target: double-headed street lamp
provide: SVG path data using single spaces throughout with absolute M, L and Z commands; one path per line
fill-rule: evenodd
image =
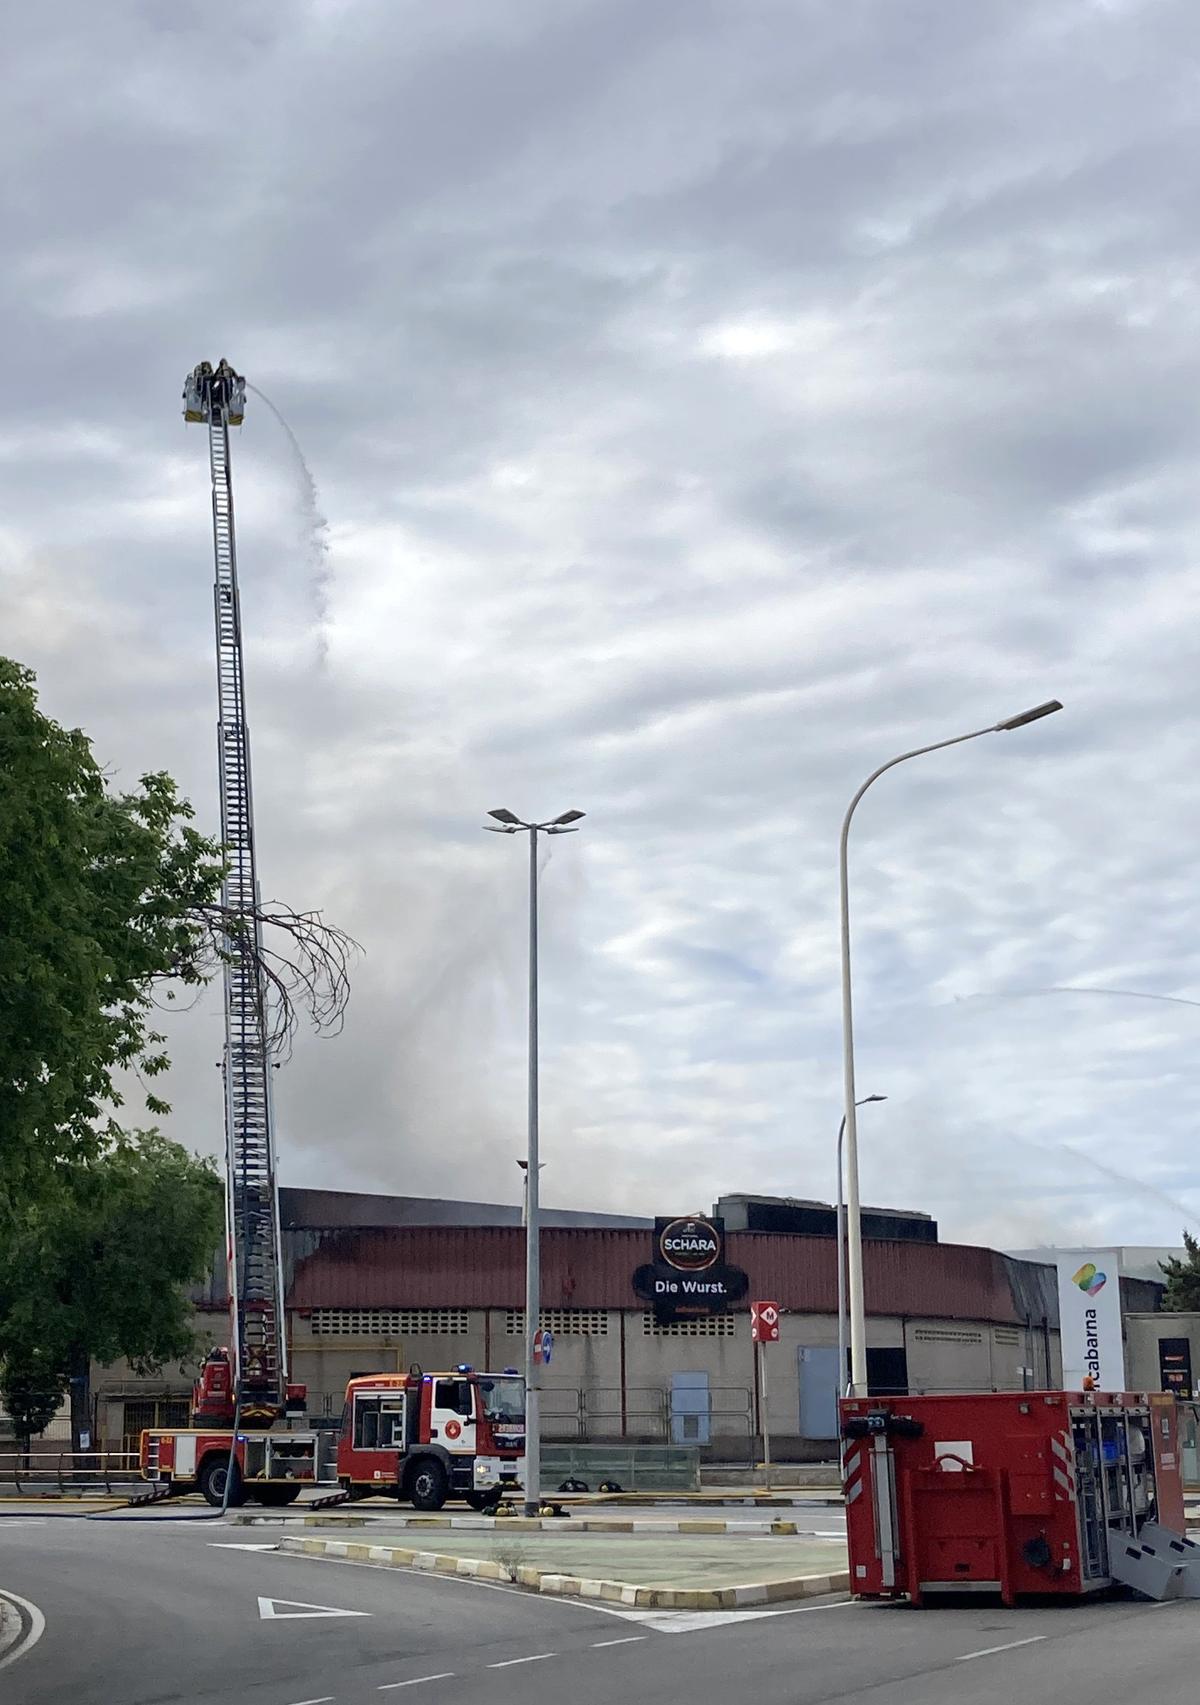
M 839 862 L 840 884 L 842 1010 L 844 1102 L 847 1173 L 849 1321 L 851 1368 L 850 1388 L 852 1396 L 867 1396 L 866 1346 L 861 1217 L 856 1116 L 851 985 L 848 874 L 848 838 L 854 811 L 868 788 L 886 772 L 904 761 L 993 733 L 1013 731 L 1062 709 L 1060 701 L 1052 700 L 996 724 L 900 754 L 874 770 L 851 799 L 842 824 Z
M 534 1357 L 540 1324 L 540 1257 L 538 1126 L 538 932 L 537 851 L 539 833 L 553 835 L 574 832 L 584 813 L 573 809 L 548 822 L 533 823 L 523 821 L 505 807 L 488 812 L 497 822 L 483 826 L 494 832 L 513 834 L 526 831 L 530 836 L 529 895 L 528 1093 L 527 1148 L 525 1167 L 526 1287 L 525 1310 L 525 1380 L 526 1388 L 525 1449 L 525 1515 L 537 1515 L 540 1508 L 541 1465 L 540 1460 L 540 1361 Z

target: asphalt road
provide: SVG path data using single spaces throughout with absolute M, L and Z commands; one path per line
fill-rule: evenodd
M 395 1694 L 429 1696 L 429 1705 L 562 1705 L 641 1705 L 741 1705 L 1004 1705 L 1040 1693 L 1059 1705 L 1094 1705 L 1095 1698 L 1143 1694 L 1164 1705 L 1195 1701 L 1200 1602 L 1157 1607 L 1123 1602 L 1009 1612 L 994 1607 L 931 1611 L 830 1602 L 754 1613 L 702 1614 L 617 1612 L 470 1582 L 278 1555 L 262 1531 L 170 1519 L 134 1522 L 0 1516 L 0 1589 L 19 1596 L 45 1619 L 40 1639 L 0 1662 L 0 1698 L 18 1705 L 359 1705 Z

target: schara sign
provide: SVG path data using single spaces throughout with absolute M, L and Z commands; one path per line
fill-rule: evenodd
M 723 1220 L 700 1216 L 655 1219 L 653 1261 L 637 1268 L 632 1281 L 637 1296 L 652 1304 L 658 1324 L 721 1314 L 746 1295 L 749 1280 L 743 1270 L 724 1263 L 725 1234 Z

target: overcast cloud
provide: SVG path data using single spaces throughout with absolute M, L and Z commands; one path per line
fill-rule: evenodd
M 88 730 L 119 782 L 165 766 L 217 826 L 208 477 L 204 435 L 178 414 L 184 371 L 226 354 L 285 414 L 312 468 L 327 529 L 313 547 L 311 501 L 284 431 L 254 396 L 234 452 L 262 874 L 267 892 L 324 910 L 366 945 L 344 1035 L 300 1041 L 278 1084 L 280 1168 L 286 1183 L 515 1199 L 524 1120 L 524 844 L 479 832 L 487 807 L 589 813 L 580 835 L 554 843 L 544 875 L 544 1195 L 553 1205 L 688 1211 L 730 1188 L 829 1198 L 840 1092 L 835 859 L 839 818 L 858 782 L 888 756 L 1060 696 L 1065 715 L 903 767 L 873 789 L 855 824 L 853 874 L 860 1091 L 890 1098 L 862 1115 L 864 1197 L 932 1211 L 957 1238 L 1171 1243 L 1194 1207 L 1199 1011 L 1168 1002 L 1030 991 L 1077 985 L 1200 997 L 1196 780 L 1200 341 L 1199 18 L 1190 0 L 319 0 L 307 4 L 51 0 L 6 22 L 0 442 L 3 649 L 37 669 L 47 710 Z M 219 995 L 173 1020 L 172 1134 L 209 1151 L 220 1147 Z

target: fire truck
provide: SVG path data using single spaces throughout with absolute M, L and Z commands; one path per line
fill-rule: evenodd
M 463 1365 L 445 1373 L 374 1374 L 352 1378 L 347 1388 L 340 1430 L 237 1430 L 199 1425 L 188 1429 L 148 1430 L 141 1435 L 141 1474 L 162 1496 L 198 1491 L 214 1506 L 252 1501 L 270 1507 L 290 1504 L 306 1487 L 336 1489 L 345 1497 L 393 1496 L 427 1512 L 441 1508 L 449 1498 L 461 1498 L 476 1509 L 485 1509 L 522 1482 L 525 1435 L 523 1379 L 513 1370 L 491 1375 Z M 202 1374 L 197 1390 L 209 1390 L 213 1376 Z M 217 1359 L 205 1367 L 229 1367 Z
M 210 1351 L 193 1389 L 191 1427 L 142 1433 L 140 1473 L 154 1488 L 139 1501 L 198 1489 L 214 1506 L 253 1499 L 268 1506 L 290 1504 L 305 1486 L 341 1486 L 332 1498 L 390 1494 L 432 1511 L 454 1495 L 485 1505 L 519 1482 L 524 1444 L 524 1383 L 513 1370 L 489 1376 L 462 1365 L 449 1373 L 374 1374 L 350 1381 L 340 1431 L 287 1424 L 306 1410 L 306 1388 L 289 1380 L 272 1087 L 274 1037 L 263 960 L 229 431 L 244 420 L 246 381 L 225 361 L 200 363 L 184 382 L 184 417 L 207 428 L 212 492 L 221 830 L 227 863 L 221 897 L 227 925 L 223 944 L 226 1238 L 230 1310 L 230 1346 Z

